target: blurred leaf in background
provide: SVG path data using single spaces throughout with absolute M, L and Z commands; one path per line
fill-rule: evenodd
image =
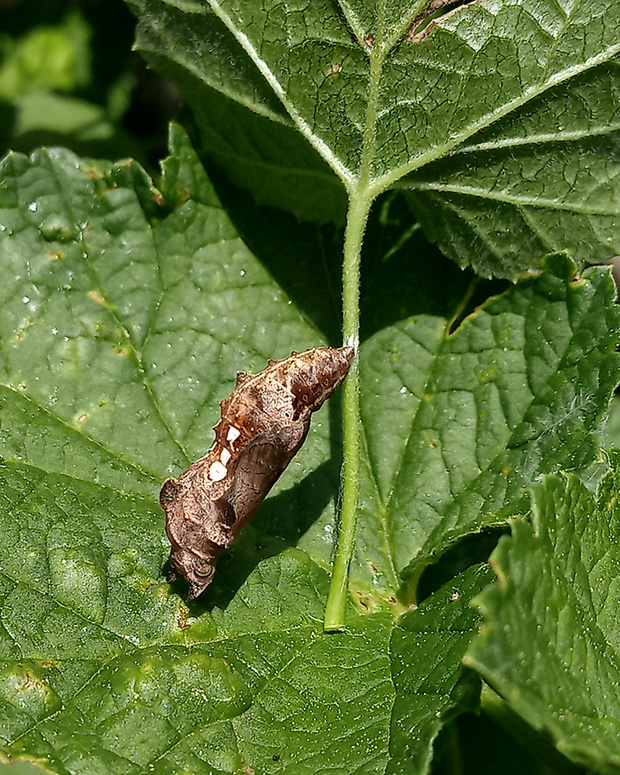
M 136 158 L 154 172 L 158 161 L 165 152 L 168 121 L 176 114 L 180 103 L 177 91 L 166 79 L 148 70 L 140 56 L 131 51 L 135 21 L 121 0 L 83 0 L 73 3 L 55 0 L 4 0 L 0 5 L 0 156 L 9 149 L 27 152 L 40 145 L 61 145 L 72 149 L 81 155 L 115 160 L 127 157 Z

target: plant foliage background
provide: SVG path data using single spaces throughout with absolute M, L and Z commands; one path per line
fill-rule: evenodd
M 45 3 L 37 24 L 23 2 L 0 11 L 0 104 L 7 148 L 0 175 L 0 739 L 6 773 L 396 773 L 509 771 L 617 772 L 620 716 L 617 605 L 618 455 L 601 450 L 601 435 L 618 377 L 619 318 L 609 269 L 594 265 L 620 252 L 618 150 L 620 8 L 604 0 L 483 0 L 425 14 L 428 3 L 132 1 L 137 49 L 181 91 L 188 107 L 170 127 L 160 169 L 154 164 L 175 94 L 162 80 L 159 118 L 147 136 L 134 119 L 145 108 L 149 79 L 124 47 L 108 48 L 103 18 L 131 42 L 134 24 L 122 5 Z M 237 371 L 256 371 L 293 350 L 341 342 L 342 257 L 355 234 L 363 240 L 359 370 L 361 431 L 360 500 L 346 632 L 325 634 L 322 625 L 333 553 L 342 449 L 342 397 L 336 397 L 315 417 L 307 442 L 250 525 L 220 562 L 215 582 L 198 602 L 185 605 L 182 585 L 166 583 L 168 548 L 156 495 L 163 479 L 203 455 Z

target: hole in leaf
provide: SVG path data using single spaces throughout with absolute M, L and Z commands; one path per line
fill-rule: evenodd
M 466 318 L 489 299 L 494 296 L 499 296 L 510 288 L 511 284 L 510 281 L 497 279 L 493 280 L 484 280 L 477 278 L 471 286 L 471 290 L 468 298 L 464 299 L 462 306 L 457 312 L 451 323 L 448 334 L 452 335 L 460 326 Z
M 465 537 L 441 556 L 436 563 L 426 567 L 420 577 L 416 596 L 418 604 L 435 592 L 468 567 L 482 562 L 486 562 L 501 536 L 509 532 L 508 526 L 493 529 Z

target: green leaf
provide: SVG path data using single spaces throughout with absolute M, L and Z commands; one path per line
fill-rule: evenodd
M 139 19 L 137 44 L 153 64 L 175 80 L 194 109 L 205 147 L 261 200 L 290 209 L 299 216 L 325 220 L 317 190 L 334 206 L 334 221 L 341 216 L 333 185 L 318 161 L 303 153 L 294 133 L 300 133 L 340 179 L 348 192 L 372 197 L 398 184 L 411 190 L 411 204 L 430 237 L 462 265 L 472 265 L 479 274 L 514 278 L 538 264 L 544 254 L 569 248 L 580 266 L 620 253 L 618 222 L 620 195 L 614 150 L 617 125 L 620 7 L 612 0 L 537 0 L 473 2 L 443 13 L 424 27 L 425 0 L 393 4 L 319 2 L 310 7 L 294 3 L 213 1 L 127 0 Z M 287 204 L 292 185 L 297 195 Z
M 351 615 L 348 633 L 324 635 L 320 623 L 329 578 L 302 552 L 293 550 L 260 564 L 226 609 L 193 616 L 160 577 L 167 550 L 163 539 L 162 516 L 150 499 L 123 496 L 109 488 L 7 462 L 0 466 L 2 521 L 0 588 L 2 616 L 0 632 L 0 735 L 6 754 L 41 762 L 50 772 L 169 773 L 187 770 L 198 773 L 235 772 L 247 764 L 259 771 L 313 773 L 331 770 L 334 763 L 344 771 L 382 772 L 388 759 L 392 724 L 397 748 L 394 761 L 428 761 L 433 739 L 447 710 L 463 704 L 474 686 L 459 666 L 462 654 L 475 632 L 478 619 L 467 603 L 491 576 L 484 568 L 467 573 L 395 624 L 392 614 Z M 412 698 L 410 691 L 414 683 L 421 690 Z
M 38 92 L 52 90 L 68 91 L 88 85 L 91 79 L 91 68 L 89 42 L 91 30 L 80 12 L 69 12 L 61 23 L 53 26 L 41 25 L 30 30 L 16 41 L 4 35 L 0 40 L 0 51 L 3 55 L 0 71 L 0 99 L 13 98 L 25 92 Z
M 79 162 L 72 154 L 59 150 L 37 152 L 32 162 L 18 155 L 9 156 L 4 166 L 5 185 L 0 202 L 2 223 L 8 224 L 0 248 L 0 259 L 8 275 L 2 291 L 3 378 L 3 454 L 52 470 L 153 495 L 162 478 L 203 454 L 218 414 L 217 402 L 231 390 L 238 368 L 263 369 L 267 356 L 316 345 L 316 333 L 300 316 L 239 239 L 185 140 L 177 133 L 172 141 L 180 154 L 169 161 L 163 198 L 140 168 L 132 162 L 116 167 Z
M 462 670 L 460 659 L 472 638 L 472 617 L 469 603 L 476 590 L 491 576 L 488 566 L 477 566 L 470 569 L 430 597 L 416 610 L 404 615 L 397 623 L 392 633 L 390 647 L 393 680 L 396 693 L 392 713 L 390 747 L 391 758 L 385 773 L 392 775 L 427 771 L 433 749 L 420 746 L 418 740 L 433 741 L 456 707 L 459 712 L 477 706 L 477 683 L 471 673 Z M 443 664 L 436 663 L 430 655 L 440 653 L 444 656 Z M 417 701 L 412 703 L 411 697 L 416 697 Z
M 239 224 L 253 234 L 252 249 L 241 239 L 184 134 L 174 126 L 159 191 L 137 164 L 84 162 L 58 148 L 5 159 L 0 187 L 0 260 L 4 277 L 0 301 L 0 475 L 0 692 L 6 708 L 1 734 L 7 754 L 44 762 L 52 772 L 139 773 L 152 764 L 155 772 L 237 772 L 247 765 L 263 772 L 386 771 L 426 772 L 434 738 L 450 715 L 473 705 L 475 686 L 459 664 L 478 619 L 466 602 L 486 576 L 481 569 L 452 582 L 410 613 L 395 598 L 409 562 L 421 565 L 456 538 L 503 518 L 523 502 L 522 491 L 543 467 L 586 466 L 598 451 L 596 430 L 617 376 L 618 315 L 607 270 L 592 269 L 578 278 L 566 257 L 551 257 L 546 270 L 482 305 L 450 333 L 470 301 L 472 278 L 438 255 L 410 225 L 397 197 L 377 209 L 368 231 L 365 340 L 361 352 L 363 416 L 368 451 L 347 633 L 324 635 L 322 623 L 331 557 L 341 441 L 337 397 L 315 417 L 306 443 L 256 517 L 221 561 L 213 585 L 189 611 L 165 580 L 167 547 L 157 495 L 163 477 L 180 471 L 209 447 L 220 401 L 231 390 L 237 370 L 259 371 L 267 359 L 319 344 L 338 331 L 337 305 L 327 293 L 342 235 L 330 228 L 302 227 L 238 201 Z M 300 261 L 315 250 L 321 261 Z
M 432 557 L 463 536 L 527 510 L 527 487 L 540 473 L 568 469 L 583 470 L 593 461 L 598 451 L 600 425 L 618 377 L 617 345 L 620 321 L 614 302 L 615 288 L 607 269 L 591 268 L 578 279 L 565 256 L 549 257 L 545 273 L 527 279 L 479 307 L 452 333 L 451 303 L 468 291 L 453 276 L 428 273 L 423 283 L 408 285 L 413 308 L 422 309 L 426 299 L 444 299 L 443 315 L 438 307 L 406 318 L 382 329 L 362 343 L 360 360 L 363 428 L 367 455 L 363 469 L 356 560 L 353 570 L 354 585 L 389 595 L 399 586 L 400 576 L 418 572 Z M 326 533 L 321 552 L 326 563 L 331 547 Z
M 429 235 L 436 239 L 442 250 L 457 261 L 474 252 L 478 255 L 476 266 L 484 272 L 517 277 L 523 269 L 523 256 L 542 255 L 560 247 L 567 249 L 580 265 L 604 261 L 619 250 L 620 236 L 617 225 L 620 200 L 616 182 L 615 146 L 618 129 L 618 101 L 620 94 L 620 66 L 613 60 L 552 89 L 513 115 L 509 115 L 451 153 L 449 158 L 431 164 L 401 181 L 400 185 L 410 191 L 410 203 Z
M 322 306 L 321 292 L 330 282 L 328 266 L 320 271 L 314 300 L 304 296 L 303 270 L 289 269 L 291 250 L 304 233 L 291 227 L 277 243 L 275 222 L 254 238 L 265 267 L 239 238 L 184 137 L 175 128 L 160 194 L 135 163 L 113 166 L 79 162 L 65 151 L 41 152 L 30 161 L 16 154 L 7 158 L 0 214 L 7 227 L 0 242 L 0 261 L 5 268 L 0 329 L 3 338 L 0 449 L 5 458 L 154 498 L 162 479 L 185 468 L 209 447 L 219 403 L 231 390 L 237 370 L 260 370 L 268 359 L 319 344 L 323 337 L 311 320 L 337 334 L 336 303 Z M 589 466 L 598 450 L 597 430 L 618 375 L 618 315 L 607 270 L 591 269 L 577 279 L 565 257 L 549 259 L 547 272 L 528 279 L 484 305 L 452 332 L 453 321 L 471 293 L 471 278 L 435 257 L 429 272 L 425 242 L 403 228 L 397 207 L 383 209 L 371 233 L 396 247 L 386 262 L 378 255 L 367 267 L 371 280 L 364 303 L 371 311 L 361 352 L 362 412 L 367 451 L 353 581 L 360 598 L 374 597 L 378 605 L 394 596 L 411 562 L 420 567 L 455 540 L 522 509 L 527 485 L 541 472 Z M 339 461 L 336 400 L 315 419 L 308 440 L 275 493 L 292 488 L 299 516 L 291 522 L 286 497 L 273 499 L 260 524 L 270 537 L 269 553 L 298 542 L 327 570 L 333 549 L 333 504 Z
M 481 638 L 473 644 L 466 659 L 533 728 L 545 732 L 566 756 L 594 771 L 610 773 L 620 771 L 620 702 L 617 691 L 620 684 L 620 633 L 617 623 L 618 595 L 618 489 L 620 482 L 617 453 L 612 453 L 612 465 L 604 482 L 594 496 L 575 476 L 548 477 L 534 489 L 531 524 L 514 522 L 511 538 L 502 540 L 491 559 L 500 582 L 487 590 L 476 600 L 485 617 Z
M 10 764 L 3 764 L 0 759 L 0 772 L 3 775 L 40 775 L 44 770 L 25 760 L 16 760 Z
M 346 218 L 347 199 L 345 189 L 326 163 L 301 135 L 286 125 L 250 111 L 212 89 L 196 87 L 196 97 L 192 100 L 190 86 L 186 85 L 184 91 L 194 110 L 196 124 L 200 131 L 201 153 L 224 168 L 233 182 L 252 193 L 257 204 L 285 209 L 300 219 L 321 223 L 334 223 L 342 227 Z M 162 70 L 172 76 L 172 72 L 162 63 Z M 184 73 L 181 82 L 186 83 L 188 78 Z

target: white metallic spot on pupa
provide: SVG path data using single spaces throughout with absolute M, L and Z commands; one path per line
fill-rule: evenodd
M 227 436 L 227 441 L 231 442 L 232 443 L 241 435 L 239 430 L 235 427 L 234 426 L 230 426 Z
M 220 455 L 220 459 L 223 465 L 226 465 L 229 461 L 231 457 L 231 454 L 227 449 L 223 448 Z
M 216 461 L 210 466 L 208 474 L 210 480 L 215 481 L 221 481 L 226 477 L 227 473 L 227 468 L 220 461 Z

